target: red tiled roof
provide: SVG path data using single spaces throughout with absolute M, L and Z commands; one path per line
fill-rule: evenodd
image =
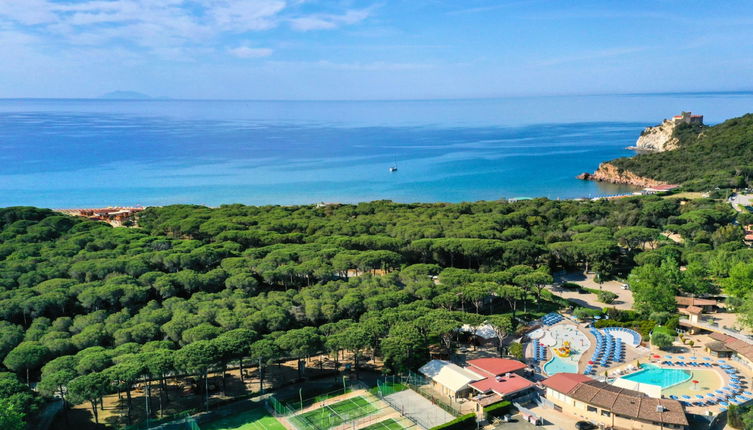
M 713 339 L 722 342 L 729 348 L 736 352 L 738 354 L 743 356 L 749 360 L 753 361 L 753 345 L 749 344 L 748 343 L 731 336 L 716 332 L 714 332 L 709 336 Z
M 471 383 L 470 386 L 483 393 L 487 393 L 491 391 L 503 397 L 523 390 L 533 386 L 531 382 L 525 378 L 516 374 L 512 374 L 508 377 L 490 377 L 483 380 Z
M 697 315 L 702 314 L 703 310 L 702 308 L 695 306 L 689 306 L 689 307 L 681 309 L 680 308 L 680 312 L 689 314 L 693 315 Z
M 614 413 L 645 421 L 666 423 L 687 426 L 688 422 L 682 405 L 676 400 L 650 398 L 644 393 L 615 386 L 594 380 L 584 375 L 569 373 L 559 373 L 541 382 L 546 386 L 576 400 L 612 411 Z
M 581 374 L 571 373 L 558 373 L 542 381 L 543 385 L 561 393 L 567 393 L 580 383 L 593 380 L 589 377 Z
M 676 296 L 675 298 L 677 305 L 688 306 L 716 306 L 719 304 L 716 300 L 697 298 L 681 296 Z
M 499 358 L 481 358 L 468 361 L 469 369 L 475 372 L 494 376 L 501 375 L 521 370 L 527 367 L 525 364 L 519 361 L 515 360 Z

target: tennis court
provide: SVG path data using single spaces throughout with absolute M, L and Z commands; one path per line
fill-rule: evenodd
M 405 429 L 403 425 L 391 418 L 381 421 L 363 428 L 360 430 L 400 430 Z
M 289 417 L 288 420 L 300 430 L 322 430 L 331 428 L 339 425 L 377 412 L 378 408 L 367 399 L 362 396 L 355 396 L 305 413 Z
M 285 427 L 274 418 L 263 408 L 257 408 L 230 416 L 219 420 L 201 425 L 201 430 L 285 430 Z

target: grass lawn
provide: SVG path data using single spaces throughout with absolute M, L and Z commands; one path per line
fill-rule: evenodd
M 285 430 L 285 427 L 274 418 L 263 408 L 258 408 L 230 416 L 201 426 L 201 430 Z
M 378 422 L 367 427 L 362 428 L 361 430 L 402 430 L 404 427 L 399 423 L 392 418 L 388 418 L 388 419 Z
M 339 425 L 345 422 L 369 415 L 377 411 L 377 407 L 372 404 L 365 397 L 358 396 L 307 412 L 287 419 L 300 430 L 317 430 L 328 429 Z

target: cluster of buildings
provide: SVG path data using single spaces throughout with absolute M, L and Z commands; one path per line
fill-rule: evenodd
M 682 404 L 675 400 L 650 397 L 642 392 L 628 389 L 595 380 L 587 376 L 574 373 L 558 373 L 542 381 L 545 391 L 546 400 L 552 404 L 554 410 L 561 412 L 565 410 L 570 414 L 594 423 L 599 423 L 606 428 L 642 430 L 667 429 L 686 429 L 689 423 Z
M 428 379 L 433 390 L 444 395 L 453 400 L 468 399 L 477 403 L 482 407 L 505 400 L 513 400 L 533 391 L 535 384 L 525 377 L 532 372 L 526 364 L 516 360 L 497 358 L 481 358 L 468 361 L 466 366 L 462 367 L 445 360 L 432 360 L 418 370 Z
M 539 382 L 532 382 L 532 369 L 520 361 L 500 358 L 483 358 L 468 361 L 464 367 L 444 360 L 432 360 L 421 368 L 420 372 L 427 377 L 433 390 L 455 401 L 462 400 L 476 403 L 480 408 L 505 400 L 514 402 L 530 399 L 532 395 L 543 395 L 542 404 L 558 412 L 566 412 L 571 416 L 597 424 L 604 428 L 643 430 L 676 429 L 686 429 L 689 425 L 684 408 L 680 402 L 675 400 L 650 397 L 642 392 L 616 386 L 595 380 L 588 376 L 575 373 L 558 373 Z
M 133 220 L 135 215 L 144 210 L 146 208 L 139 206 L 135 207 L 118 207 L 96 208 L 66 209 L 59 209 L 55 211 L 68 215 L 87 218 L 93 220 L 106 222 L 114 226 L 122 226 L 126 224 L 126 222 Z

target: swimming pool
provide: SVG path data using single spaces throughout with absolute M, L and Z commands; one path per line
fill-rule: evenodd
M 552 359 L 544 365 L 544 371 L 550 376 L 551 376 L 557 373 L 578 373 L 578 368 L 577 364 L 569 360 L 563 359 L 555 355 L 554 355 Z
M 692 377 L 692 372 L 679 369 L 668 369 L 649 364 L 640 365 L 643 370 L 621 377 L 624 379 L 645 384 L 657 385 L 664 389 L 679 384 L 688 380 Z

